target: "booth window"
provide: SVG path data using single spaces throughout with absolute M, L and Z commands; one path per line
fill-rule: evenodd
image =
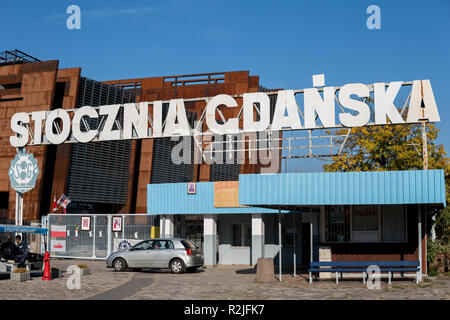
M 406 227 L 407 223 L 406 206 L 398 205 L 385 205 L 381 207 L 382 214 L 381 219 L 382 232 L 381 237 L 382 241 L 391 242 L 407 242 L 407 229 Z
M 325 237 L 324 242 L 350 242 L 350 206 L 330 206 L 326 207 L 325 214 L 325 224 L 324 222 L 325 229 L 324 235 Z
M 326 206 L 322 216 L 321 241 L 332 243 L 337 242 L 352 243 L 387 242 L 407 242 L 406 213 L 406 207 L 401 205 L 386 205 L 382 206 L 374 205 L 359 205 L 357 206 Z
M 232 227 L 232 246 L 250 246 L 251 242 L 251 224 L 233 224 Z
M 380 239 L 380 223 L 379 206 L 352 206 L 351 208 L 352 242 L 378 242 Z

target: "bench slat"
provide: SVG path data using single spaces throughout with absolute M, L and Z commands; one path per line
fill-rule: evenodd
M 329 269 L 309 269 L 308 272 L 364 272 L 368 269 L 364 268 L 350 268 L 352 269 L 346 268 L 331 268 Z
M 419 261 L 342 261 L 340 262 L 311 262 L 309 267 L 352 267 L 350 266 L 359 267 L 366 267 L 371 265 L 375 265 L 385 267 L 391 267 L 417 266 L 421 265 Z

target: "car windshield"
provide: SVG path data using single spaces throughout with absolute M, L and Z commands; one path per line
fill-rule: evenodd
M 199 248 L 193 241 L 186 239 L 185 240 L 181 240 L 181 242 L 186 249 L 197 249 Z

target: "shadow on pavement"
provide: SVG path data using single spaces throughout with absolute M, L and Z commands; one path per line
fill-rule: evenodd
M 154 280 L 151 278 L 139 276 L 139 274 L 137 274 L 129 281 L 117 287 L 91 297 L 90 297 L 85 300 L 121 300 L 125 298 L 129 297 L 136 293 L 142 289 L 152 284 Z
M 171 271 L 167 269 L 143 269 L 138 271 L 130 270 L 126 272 L 134 272 L 138 274 L 141 273 L 160 273 L 171 274 Z M 202 269 L 198 269 L 196 270 L 191 272 L 187 271 L 183 274 L 192 274 L 205 272 L 206 271 Z
M 238 274 L 256 274 L 256 265 L 255 267 L 246 269 L 236 270 L 235 273 Z

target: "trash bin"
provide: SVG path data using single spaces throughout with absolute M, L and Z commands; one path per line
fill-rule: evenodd
M 274 270 L 274 263 L 273 258 L 260 258 L 257 260 L 257 264 L 256 281 L 259 282 L 268 282 L 275 281 Z

